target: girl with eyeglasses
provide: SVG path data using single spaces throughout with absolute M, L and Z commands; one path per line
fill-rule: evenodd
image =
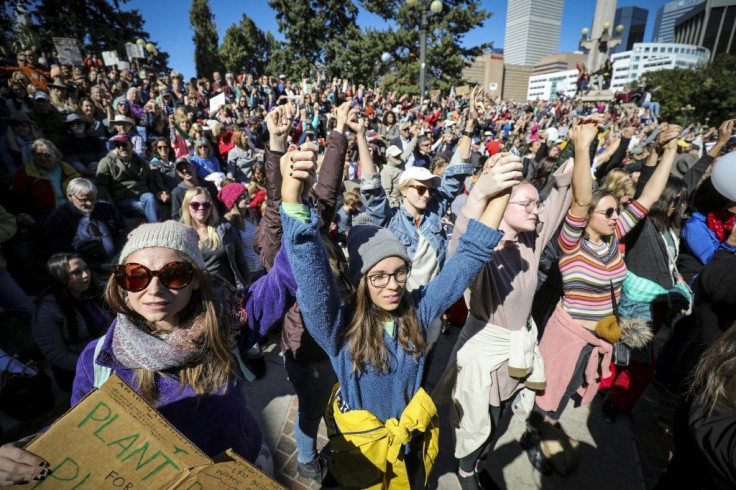
M 496 173 L 487 175 L 482 183 L 489 201 L 478 221 L 471 221 L 455 256 L 449 260 L 437 277 L 422 288 L 409 292 L 408 285 L 412 261 L 401 241 L 389 230 L 372 225 L 355 225 L 348 234 L 349 279 L 355 289 L 345 302 L 341 302 L 337 282 L 332 273 L 326 251 L 320 238 L 318 214 L 303 203 L 311 187 L 310 179 L 314 169 L 314 156 L 302 146 L 302 151 L 287 152 L 281 159 L 282 187 L 282 216 L 284 245 L 298 285 L 298 302 L 307 329 L 329 356 L 339 383 L 332 395 L 327 414 L 332 451 L 331 469 L 342 488 L 419 488 L 425 485 L 438 449 L 438 416 L 433 402 L 420 386 L 426 357 L 427 329 L 434 319 L 453 304 L 491 256 L 502 234 L 496 231 L 508 199 L 508 189 L 519 182 L 521 165 L 514 163 L 500 167 Z
M 79 255 L 63 252 L 52 255 L 45 265 L 52 283 L 36 298 L 36 307 L 31 324 L 34 340 L 51 366 L 55 381 L 64 391 L 71 392 L 78 359 L 81 353 L 90 341 L 98 338 L 105 333 L 113 316 L 103 307 L 102 296 L 102 286 L 94 279 L 86 262 Z
M 241 239 L 236 229 L 228 221 L 220 220 L 216 207 L 208 190 L 202 187 L 195 187 L 186 191 L 181 206 L 181 222 L 191 227 L 197 231 L 199 238 L 198 244 L 204 260 L 206 270 L 212 274 L 216 274 L 238 288 L 243 288 L 250 284 L 250 272 L 245 256 Z
M 562 253 L 559 263 L 563 285 L 563 297 L 546 325 L 539 347 L 543 358 L 547 378 L 544 392 L 536 396 L 535 405 L 521 442 L 534 466 L 547 474 L 552 471 L 551 463 L 556 464 L 564 458 L 574 462 L 579 443 L 565 434 L 558 422 L 573 394 L 578 393 L 584 405 L 590 403 L 597 391 L 600 378 L 609 377 L 613 344 L 621 335 L 620 327 L 612 322 L 614 312 L 612 294 L 618 304 L 627 268 L 618 244 L 645 216 L 662 194 L 677 153 L 677 140 L 680 130 L 679 126 L 663 124 L 657 141 L 661 154 L 657 166 L 639 197 L 622 210 L 608 190 L 592 190 L 589 148 L 603 122 L 601 115 L 574 121 L 569 131 L 569 137 L 575 147 L 572 186 L 572 204 L 565 218 L 559 237 L 559 245 Z M 541 443 L 548 440 L 562 441 L 555 446 L 561 447 L 559 454 Z M 572 471 L 572 467 L 564 464 L 554 468 L 562 472 Z
M 82 352 L 76 365 L 71 404 L 75 405 L 96 387 L 100 386 L 114 373 L 157 409 L 173 426 L 211 458 L 230 448 L 268 473 L 271 469 L 269 453 L 256 420 L 247 408 L 236 353 L 243 353 L 279 321 L 294 302 L 295 285 L 289 265 L 283 252 L 277 255 L 274 266 L 267 275 L 246 289 L 237 291 L 225 281 L 207 272 L 196 231 L 182 223 L 168 222 L 141 225 L 131 233 L 120 255 L 120 262 L 105 286 L 105 299 L 117 316 L 100 341 L 92 341 Z M 0 466 L 7 469 L 0 474 L 0 484 L 17 483 L 44 479 L 48 473 L 48 462 L 20 448 L 27 439 L 0 446 Z
M 482 473 L 483 454 L 488 450 L 492 438 L 498 437 L 497 428 L 504 411 L 512 405 L 516 413 L 520 404 L 512 401 L 519 395 L 526 404 L 526 410 L 531 410 L 535 392 L 545 388 L 544 366 L 537 344 L 538 330 L 530 316 L 532 304 L 537 287 L 539 264 L 545 247 L 554 237 L 572 198 L 571 190 L 572 162 L 567 162 L 553 175 L 554 185 L 544 201 L 532 182 L 525 181 L 514 187 L 499 227 L 505 236 L 495 248 L 493 260 L 485 264 L 469 288 L 469 315 L 452 352 L 448 366 L 432 396 L 438 404 L 450 402 L 450 415 L 455 437 L 455 457 L 459 459 L 458 479 L 463 489 L 479 489 L 479 479 L 490 477 Z M 482 214 L 487 197 L 484 188 L 475 184 L 457 218 L 449 253 L 453 254 L 471 219 L 478 219 Z M 520 157 L 505 153 L 497 153 L 485 163 L 481 179 L 513 161 L 522 166 Z

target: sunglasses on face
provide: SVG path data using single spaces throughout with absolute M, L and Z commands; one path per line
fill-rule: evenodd
M 163 150 L 167 149 L 167 146 L 163 145 L 158 145 L 156 148 L 160 150 L 165 149 Z
M 133 263 L 129 263 L 115 266 L 114 275 L 117 284 L 123 289 L 129 292 L 138 292 L 146 289 L 154 277 L 158 277 L 161 282 L 166 288 L 174 290 L 182 289 L 189 285 L 193 278 L 194 272 L 193 266 L 186 262 L 171 262 L 158 270 L 151 270 L 141 264 Z
M 212 202 L 190 202 L 189 205 L 194 211 L 199 211 L 200 207 L 205 211 L 209 210 L 212 206 Z
M 424 196 L 425 193 L 429 193 L 429 196 L 435 195 L 434 194 L 436 190 L 433 188 L 429 188 L 425 186 L 421 185 L 411 185 L 407 187 L 414 188 L 419 196 Z
M 596 213 L 603 214 L 607 219 L 611 219 L 613 217 L 614 213 L 618 216 L 620 215 L 620 208 L 618 207 L 610 207 L 605 210 L 595 211 Z
M 117 142 L 113 143 L 113 145 L 115 148 L 127 148 L 127 144 L 125 143 L 120 142 Z

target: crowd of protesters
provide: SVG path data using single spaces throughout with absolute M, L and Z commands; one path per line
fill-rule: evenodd
M 602 417 L 612 423 L 631 409 L 652 380 L 683 398 L 676 423 L 677 449 L 660 485 L 686 481 L 708 488 L 736 486 L 736 466 L 731 459 L 736 408 L 733 341 L 736 315 L 736 203 L 718 192 L 708 173 L 716 160 L 734 148 L 734 120 L 683 127 L 659 119 L 659 106 L 646 99 L 642 106 L 576 99 L 517 101 L 490 98 L 482 89 L 457 88 L 425 99 L 335 79 L 224 73 L 187 80 L 179 73 L 103 66 L 95 56 L 78 67 L 55 64 L 29 49 L 1 68 L 0 115 L 0 307 L 28 325 L 57 385 L 70 393 L 73 405 L 115 371 L 210 457 L 231 448 L 268 473 L 270 456 L 241 388 L 265 374 L 258 340 L 279 327 L 286 372 L 300 403 L 295 427 L 299 474 L 319 482 L 333 480 L 343 488 L 424 488 L 438 450 L 438 405 L 449 402 L 458 480 L 463 489 L 485 488 L 480 471 L 504 412 L 512 410 L 528 422 L 520 442 L 534 468 L 545 474 L 572 472 L 579 461 L 579 445 L 558 422 L 570 399 L 586 404 L 602 396 Z M 48 476 L 48 463 L 22 449 L 22 441 L 0 447 L 2 482 L 40 480 Z M 437 387 L 428 387 L 426 377 L 436 340 L 454 326 L 463 328 Z M 318 453 L 317 431 L 324 416 L 330 436 L 329 461 Z M 664 326 L 671 333 L 656 358 L 652 339 Z M 611 81 L 607 63 L 595 74 L 599 91 Z M 579 92 L 586 93 L 587 71 L 581 69 Z

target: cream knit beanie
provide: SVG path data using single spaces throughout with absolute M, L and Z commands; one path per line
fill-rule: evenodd
M 181 253 L 192 259 L 200 269 L 205 269 L 203 257 L 198 247 L 198 234 L 194 229 L 180 222 L 171 220 L 160 223 L 141 224 L 128 235 L 128 239 L 121 252 L 119 260 L 120 265 L 135 251 L 145 248 L 158 247 L 171 249 Z

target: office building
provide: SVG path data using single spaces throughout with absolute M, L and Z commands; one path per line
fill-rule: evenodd
M 633 81 L 641 81 L 647 72 L 664 69 L 681 68 L 694 68 L 709 61 L 710 52 L 702 47 L 672 43 L 635 43 L 632 50 L 610 55 L 614 66 L 610 90 L 613 92 L 622 90 Z M 561 93 L 569 97 L 573 96 L 576 90 L 577 70 L 568 69 L 556 72 L 529 76 L 527 91 L 527 100 L 555 100 Z M 593 95 L 596 88 L 591 88 Z
M 675 25 L 675 41 L 679 43 L 695 44 L 709 50 L 711 55 L 711 60 L 717 55 L 723 53 L 736 54 L 736 0 L 708 0 L 690 11 L 686 15 L 679 18 Z
M 705 0 L 676 0 L 667 3 L 658 9 L 656 14 L 652 42 L 673 42 L 675 39 L 675 32 L 674 30 L 677 19 L 681 17 L 698 5 L 705 2 Z
M 635 80 L 640 80 L 645 73 L 658 70 L 677 68 L 692 68 L 708 62 L 711 53 L 706 49 L 695 45 L 671 43 L 637 43 L 632 50 L 612 55 L 611 59 L 614 67 L 611 85 L 611 91 L 621 90 L 628 84 Z
M 533 75 L 539 75 L 572 69 L 576 69 L 577 64 L 584 64 L 588 56 L 581 52 L 565 52 L 546 56 L 537 64 L 533 68 Z
M 557 53 L 559 42 L 562 19 L 564 0 L 508 0 L 504 44 L 504 59 L 507 64 L 519 66 L 529 66 L 537 64 L 544 56 Z
M 631 50 L 634 44 L 643 42 L 648 15 L 648 10 L 642 8 L 631 6 L 617 8 L 616 11 L 613 26 L 623 25 L 624 29 L 621 34 L 622 42 L 610 50 L 610 54 Z

